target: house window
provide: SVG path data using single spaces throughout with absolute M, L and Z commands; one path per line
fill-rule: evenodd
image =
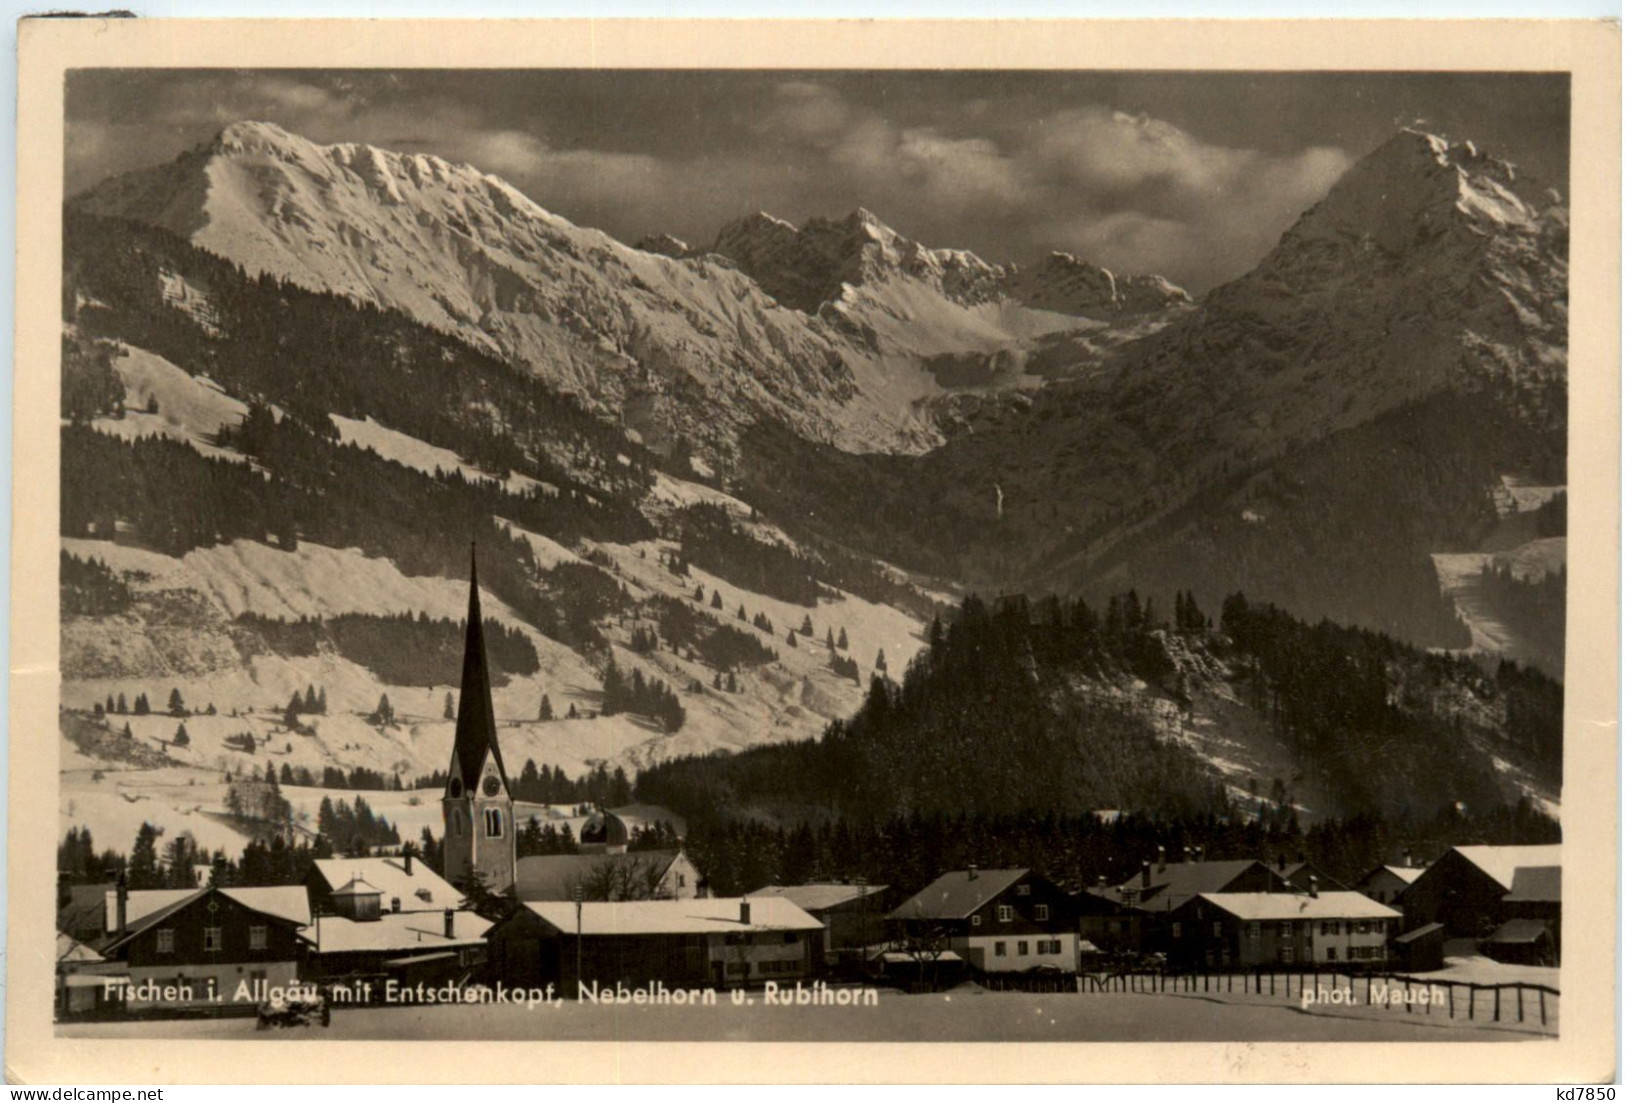
M 973 915 L 970 921 L 972 927 L 979 927 L 982 922 L 982 917 L 979 915 Z
M 1355 925 L 1355 933 L 1360 934 L 1368 934 L 1368 925 L 1366 921 L 1358 921 Z
M 487 837 L 496 838 L 502 836 L 502 814 L 500 809 L 489 808 L 484 810 L 485 833 Z
M 253 950 L 266 950 L 268 941 L 268 928 L 264 924 L 250 927 L 249 948 Z
M 1026 940 L 1017 941 L 1017 952 L 1018 956 L 1028 956 L 1029 950 L 1029 944 Z
M 994 945 L 994 951 L 995 957 L 1002 957 L 1006 956 L 1006 943 L 1003 941 L 996 941 Z
M 1221 938 L 1223 935 L 1223 930 L 1222 921 L 1214 921 L 1212 925 L 1212 934 L 1214 938 Z
M 1252 921 L 1247 924 L 1247 932 L 1249 939 L 1256 940 L 1261 937 L 1261 923 L 1257 921 Z
M 1176 921 L 1172 923 L 1172 937 L 1177 938 L 1182 937 L 1182 926 L 1181 922 Z
M 1327 961 L 1336 961 L 1338 958 L 1336 946 L 1327 946 Z
M 205 927 L 204 932 L 204 951 L 209 952 L 220 952 L 223 948 L 223 930 L 219 927 Z
M 1010 922 L 1013 917 L 1013 910 L 1011 906 L 1007 905 L 1000 905 L 997 909 L 997 913 L 998 921 L 1002 923 Z
M 1049 907 L 1045 904 L 1038 904 L 1035 908 L 1035 918 L 1039 921 L 1047 921 L 1049 918 Z
M 1061 939 L 1050 940 L 1049 947 L 1049 953 L 1057 955 L 1062 954 L 1062 948 Z
M 157 953 L 174 953 L 174 930 L 170 928 L 163 928 L 156 931 L 157 947 Z
M 1290 938 L 1293 933 L 1293 925 L 1291 921 L 1282 921 L 1279 926 L 1279 932 L 1280 936 Z
M 677 875 L 677 886 L 680 888 L 686 887 L 686 875 L 679 873 Z
M 1294 960 L 1295 949 L 1290 945 L 1282 946 L 1281 955 L 1281 960 L 1285 963 L 1292 963 Z
M 1024 884 L 1016 886 L 1016 895 L 1023 897 L 1030 895 L 1030 885 Z

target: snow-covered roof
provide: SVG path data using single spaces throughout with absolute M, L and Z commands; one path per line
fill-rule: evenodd
M 300 925 L 308 924 L 310 916 L 308 896 L 303 886 L 240 887 L 219 888 L 218 891 L 249 908 L 285 919 Z M 133 929 L 158 913 L 171 911 L 177 906 L 209 890 L 205 888 L 130 890 L 126 907 L 127 929 Z M 108 890 L 105 894 L 106 930 L 111 933 L 117 931 L 117 890 Z
M 945 873 L 890 913 L 896 919 L 961 919 L 970 915 L 1022 879 L 1028 872 L 1027 868 L 1016 869 L 958 870 Z
M 1511 890 L 1516 870 L 1520 867 L 1555 867 L 1561 865 L 1561 844 L 1514 846 L 1458 846 L 1453 849 L 1498 882 L 1507 890 Z
M 402 911 L 439 911 L 460 906 L 463 895 L 419 859 L 413 858 L 410 875 L 406 871 L 406 860 L 401 857 L 320 859 L 314 862 L 316 872 L 331 890 L 336 890 L 352 878 L 359 877 L 381 894 L 387 900 L 399 898 Z
M 791 901 L 775 897 L 756 898 L 713 898 L 673 901 L 593 902 L 581 904 L 581 932 L 585 935 L 641 935 L 735 933 L 750 931 L 821 931 L 822 924 Z M 566 901 L 526 901 L 524 907 L 563 933 L 572 934 L 577 930 L 576 904 Z M 749 923 L 742 920 L 742 902 L 749 904 Z
M 429 952 L 433 950 L 481 943 L 492 923 L 469 910 L 453 913 L 453 938 L 445 938 L 444 913 L 385 913 L 376 920 L 356 921 L 344 917 L 324 916 L 301 932 L 316 953 L 393 952 Z
M 80 964 L 101 962 L 105 960 L 103 956 L 90 947 L 66 934 L 59 933 L 57 937 L 56 958 L 58 963 Z
M 1414 867 L 1389 865 L 1381 868 L 1408 884 L 1412 883 L 1425 872 L 1425 867 Z
M 843 883 L 814 883 L 810 884 L 785 886 L 775 885 L 764 886 L 750 894 L 753 899 L 769 896 L 787 899 L 809 912 L 815 912 L 832 908 L 866 897 L 877 897 L 887 891 L 887 885 L 858 885 Z
M 1402 915 L 1399 911 L 1379 903 L 1362 893 L 1350 891 L 1333 891 L 1312 895 L 1280 892 L 1252 893 L 1201 893 L 1196 897 L 1244 921 L 1267 921 L 1309 919 L 1397 919 Z

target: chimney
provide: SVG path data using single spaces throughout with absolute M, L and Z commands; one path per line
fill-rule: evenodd
M 123 936 L 127 931 L 128 888 L 126 875 L 121 871 L 116 886 L 116 935 Z
M 1166 848 L 1160 844 L 1157 849 L 1158 855 L 1157 869 L 1159 873 L 1166 871 Z
M 1142 862 L 1141 879 L 1141 884 L 1142 888 L 1149 888 L 1151 884 L 1151 868 L 1149 862 Z
M 455 938 L 455 910 L 451 908 L 444 909 L 444 937 L 449 940 Z
M 976 864 L 973 863 L 968 866 L 968 880 L 975 881 L 978 877 L 978 868 Z
M 1311 874 L 1308 880 L 1308 893 L 1311 898 L 1318 898 L 1318 879 L 1315 875 Z
M 1402 856 L 1403 866 L 1405 868 L 1412 868 L 1413 864 L 1411 851 L 1407 849 Z
M 1103 893 L 1107 886 L 1107 878 L 1104 874 L 1098 876 L 1097 881 L 1097 887 Z
M 742 898 L 740 902 L 740 923 L 743 925 L 751 925 L 751 906 L 749 900 Z
M 1200 862 L 1204 861 L 1205 846 L 1197 846 L 1195 849 L 1195 861 Z

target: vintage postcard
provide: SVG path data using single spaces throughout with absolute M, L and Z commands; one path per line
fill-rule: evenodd
M 1577 23 L 1005 23 L 313 22 L 36 19 L 21 27 L 7 1075 L 18 1081 L 444 1080 L 1595 1081 L 1614 1076 L 1618 770 L 1619 28 Z

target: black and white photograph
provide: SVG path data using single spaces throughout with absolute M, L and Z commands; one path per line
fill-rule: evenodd
M 1267 1043 L 1482 1043 L 1548 1050 L 1569 1031 L 1563 887 L 1576 829 L 1565 815 L 1570 539 L 1616 522 L 1569 509 L 1573 80 L 1570 71 L 863 67 L 174 67 L 68 66 L 62 84 L 60 269 L 33 273 L 59 301 L 55 492 L 36 539 L 53 541 L 56 652 L 53 814 L 33 825 L 35 862 L 54 843 L 56 1039 L 257 1042 L 269 1062 L 288 1041 L 1039 1043 Z

